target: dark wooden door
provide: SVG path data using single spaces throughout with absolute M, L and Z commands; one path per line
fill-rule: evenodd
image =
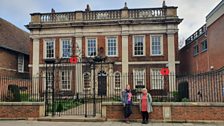
M 107 77 L 105 72 L 100 72 L 98 75 L 98 95 L 101 96 L 101 95 L 106 96 L 107 88 Z

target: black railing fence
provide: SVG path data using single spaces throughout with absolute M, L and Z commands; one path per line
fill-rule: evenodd
M 126 88 L 126 84 L 130 84 L 132 89 L 133 96 L 133 100 L 137 101 L 142 88 L 147 88 L 149 93 L 152 95 L 154 102 L 224 102 L 224 71 L 213 71 L 211 72 L 198 74 L 186 75 L 169 75 L 165 76 L 161 75 L 146 75 L 148 74 L 136 75 L 132 74 L 126 75 L 121 75 L 120 73 L 116 73 L 112 75 L 102 74 L 95 74 L 95 78 L 90 74 L 83 74 L 81 78 L 75 78 L 77 79 L 81 79 L 80 81 L 76 81 L 73 75 L 69 80 L 65 81 L 61 81 L 59 76 L 55 76 L 54 81 L 50 81 L 47 83 L 54 83 L 51 88 L 54 88 L 54 95 L 53 95 L 56 99 L 64 99 L 68 98 L 76 100 L 77 104 L 83 103 L 85 99 L 92 98 L 96 100 L 103 101 L 121 101 L 121 92 Z M 40 77 L 28 79 L 24 79 L 5 77 L 0 77 L 0 102 L 41 102 L 45 101 L 46 97 L 46 81 L 47 81 L 46 77 Z M 62 90 L 62 87 L 67 88 Z M 93 81 L 93 80 L 95 80 L 95 85 Z
M 42 95 L 44 89 L 40 86 L 42 83 L 44 79 L 44 78 L 41 77 L 28 79 L 23 79 L 11 77 L 0 77 L 0 102 L 39 102 L 44 101 L 43 94 Z

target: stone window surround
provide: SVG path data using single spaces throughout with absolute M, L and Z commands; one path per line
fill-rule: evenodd
M 150 87 L 152 88 L 149 88 L 153 90 L 156 89 L 164 89 L 164 78 L 160 73 L 160 72 L 161 68 L 150 68 Z M 157 80 L 158 79 L 162 79 L 161 87 L 160 85 L 158 88 L 157 83 L 158 85 L 157 81 L 154 85 L 153 80 L 154 78 L 152 77 L 156 77 L 156 82 Z M 157 74 L 154 74 L 154 71 L 159 72 L 159 74 L 155 73 Z
M 68 90 L 71 90 L 71 84 L 72 82 L 71 82 L 72 81 L 72 70 L 60 70 L 59 74 L 60 73 L 59 77 L 60 77 L 60 82 L 61 84 L 60 84 L 60 89 L 61 91 L 68 91 Z M 66 80 L 67 82 L 70 82 L 66 84 L 67 86 L 68 87 L 68 85 L 70 85 L 69 88 L 64 89 L 62 86 L 62 82 L 63 80 L 62 80 L 62 72 L 66 72 L 66 75 L 67 75 L 67 72 L 69 72 L 68 74 L 70 75 L 68 77 L 69 77 L 69 80 Z M 67 78 L 68 79 L 68 78 Z M 65 80 L 64 81 L 65 81 Z
M 106 45 L 105 43 L 106 49 L 106 55 L 109 57 L 117 57 L 119 52 L 118 51 L 118 37 L 116 36 L 107 36 L 106 39 Z M 116 55 L 108 55 L 108 41 L 109 39 L 107 38 L 116 38 Z
M 143 72 L 143 80 L 143 84 L 141 84 L 146 86 L 146 68 L 134 68 L 133 71 L 133 87 L 134 89 L 137 84 L 136 80 L 139 79 L 139 78 L 135 78 L 139 75 L 139 71 Z M 142 77 L 140 77 L 141 80 L 142 78 Z M 138 75 L 137 73 L 138 70 Z M 142 74 L 142 73 L 141 72 L 141 74 Z
M 71 49 L 70 52 L 71 50 L 70 55 L 71 57 L 72 53 L 72 39 L 70 38 L 60 38 L 60 57 L 63 58 L 71 58 L 69 57 L 64 57 L 63 54 L 63 40 L 69 40 L 70 45 Z
M 20 54 L 19 56 L 18 54 L 18 72 L 20 73 L 24 73 L 24 55 Z
M 85 50 L 86 56 L 87 57 L 92 57 L 88 55 L 88 39 L 95 39 L 96 45 L 96 55 L 98 55 L 98 44 L 97 37 L 86 37 L 85 41 L 86 39 L 85 44 L 86 47 L 85 48 L 86 52 Z
M 44 39 L 44 45 L 43 43 L 44 47 L 44 59 L 55 59 L 55 43 L 55 39 L 51 38 L 53 39 Z M 54 56 L 49 58 L 47 56 L 47 52 L 46 45 L 48 41 L 53 41 L 53 43 L 54 49 L 53 47 L 54 51 L 53 54 Z
M 163 54 L 163 50 L 164 52 L 163 47 L 163 34 L 153 34 L 151 35 L 150 36 L 150 56 L 162 56 Z M 152 54 L 152 37 L 154 36 L 160 36 L 161 37 L 160 41 L 161 39 L 160 43 L 160 47 L 161 45 L 160 50 L 161 54 Z
M 133 35 L 132 38 L 132 46 L 133 54 L 132 55 L 136 57 L 143 56 L 145 56 L 146 52 L 145 54 L 145 46 L 146 48 L 145 44 L 146 46 L 145 41 L 145 35 Z M 143 55 L 135 55 L 135 37 L 143 37 Z

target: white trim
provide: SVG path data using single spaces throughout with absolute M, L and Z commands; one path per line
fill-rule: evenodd
M 211 25 L 224 14 L 224 1 L 222 0 L 221 1 L 206 17 L 206 26 L 209 27 Z
M 60 91 L 70 91 L 71 90 L 72 82 L 72 70 L 60 70 L 59 73 L 60 73 L 59 76 L 60 80 L 59 78 L 60 81 L 59 86 Z M 70 88 L 64 89 L 62 89 L 62 72 L 69 72 L 70 80 L 69 79 L 70 84 Z M 67 83 L 67 85 L 68 85 L 68 84 Z
M 113 78 L 114 82 L 114 89 L 121 89 L 122 78 L 121 77 L 121 72 L 117 71 L 115 72 L 114 73 L 114 80 Z M 120 78 L 120 86 L 118 87 L 115 86 L 116 80 L 116 74 L 119 74 Z
M 126 75 L 128 74 L 129 69 L 129 65 L 127 65 L 128 64 L 128 58 L 129 60 L 128 53 L 128 35 L 122 35 L 122 64 L 127 64 L 125 65 L 122 65 L 122 75 Z M 128 84 L 128 79 L 129 78 L 125 77 L 122 76 L 122 85 L 124 85 Z
M 135 79 L 135 78 L 137 75 L 136 76 L 136 71 L 138 71 L 143 70 L 144 79 L 143 77 L 144 81 L 143 79 L 143 85 L 147 86 L 146 85 L 146 68 L 134 68 L 133 71 L 133 88 L 135 89 L 136 84 Z
M 144 64 L 167 64 L 170 62 L 166 61 L 141 61 L 137 62 L 128 62 L 128 64 L 134 65 L 137 64 L 135 65 Z M 122 62 L 115 62 L 116 65 L 122 65 Z M 180 64 L 180 61 L 175 61 L 175 64 Z
M 159 90 L 163 90 L 165 85 L 164 84 L 164 75 L 163 77 L 160 73 L 161 68 L 150 68 L 150 89 L 155 90 L 160 89 Z M 152 77 L 155 77 L 155 75 L 157 79 L 161 79 L 157 77 L 161 77 L 162 81 L 161 85 L 162 83 L 161 87 L 161 89 L 159 85 L 159 89 L 158 87 L 158 86 L 153 85 L 152 81 Z M 153 74 L 154 69 L 155 70 L 158 70 L 159 72 L 158 76 L 157 74 L 155 74 L 157 75 Z M 161 83 L 157 83 L 155 84 L 159 84 Z M 157 88 L 155 88 L 156 86 Z
M 56 55 L 55 57 L 56 52 L 55 54 L 56 51 L 55 49 L 56 49 L 55 45 L 56 46 L 55 42 L 56 44 L 55 40 L 57 39 L 53 38 L 51 39 L 44 39 L 43 42 L 44 42 L 43 45 L 43 55 L 44 59 L 55 59 Z M 51 58 L 47 58 L 46 53 L 46 45 L 47 41 L 48 41 L 51 40 L 53 41 L 54 51 L 54 57 Z
M 176 70 L 175 61 L 175 43 L 174 34 L 167 34 L 168 50 L 168 59 L 169 63 L 168 64 L 168 68 L 170 72 L 170 74 L 175 75 Z M 176 78 L 172 78 L 172 76 L 169 76 L 169 90 L 172 91 L 176 91 Z
M 127 63 L 133 65 L 144 64 L 166 64 L 170 62 L 166 61 L 142 61 L 144 62 L 138 61 L 140 62 L 129 62 Z M 180 64 L 180 61 L 175 61 L 175 64 Z M 116 64 L 116 63 L 115 62 L 115 64 Z
M 19 56 L 18 54 L 17 61 L 17 69 L 19 73 L 24 73 L 24 55 L 20 54 Z M 19 58 L 21 58 L 22 62 L 22 66 L 19 66 Z M 21 69 L 20 71 L 20 67 L 22 67 Z
M 39 39 L 33 39 L 33 40 L 32 44 L 33 43 L 32 47 L 33 45 L 32 50 L 33 50 L 32 59 L 32 67 L 33 65 L 32 70 L 32 77 L 38 77 L 39 75 L 39 66 L 40 52 L 40 43 Z M 43 54 L 44 52 L 44 42 L 43 44 Z M 44 57 L 44 54 L 43 55 Z
M 141 62 L 128 62 L 128 64 L 133 65 L 138 65 L 145 64 L 143 65 L 147 64 L 145 65 L 150 64 L 166 64 L 170 62 L 166 61 L 141 61 L 143 62 L 139 61 Z M 76 66 L 76 64 L 72 64 L 66 63 L 68 64 L 58 64 L 54 67 L 61 66 Z M 116 65 L 122 65 L 122 62 L 115 62 Z M 45 64 L 39 64 L 39 67 L 45 67 Z M 180 61 L 175 61 L 175 64 L 180 64 Z M 34 65 L 30 64 L 27 66 L 31 67 Z M 85 66 L 85 64 L 81 64 L 84 66 Z M 52 66 L 54 65 L 50 65 L 48 66 Z
M 132 53 L 133 51 L 132 55 L 136 57 L 138 57 L 145 56 L 146 52 L 145 54 L 146 47 L 145 44 L 146 46 L 145 41 L 145 35 L 133 35 L 132 38 Z M 134 50 L 135 44 L 135 37 L 143 37 L 143 55 L 135 55 L 135 48 Z
M 63 57 L 63 40 L 69 40 L 69 41 L 71 48 L 71 54 L 69 55 L 72 55 L 72 38 L 60 38 L 60 44 L 59 42 L 60 50 L 60 58 L 70 58 L 68 57 Z
M 96 41 L 96 55 L 98 55 L 98 44 L 97 37 L 86 37 L 85 40 L 85 49 L 86 57 L 90 57 L 92 56 L 88 56 L 88 39 L 95 39 Z M 94 57 L 93 55 L 92 57 Z
M 118 52 L 119 54 L 118 49 L 118 37 L 116 36 L 107 36 L 106 39 L 106 47 L 105 45 L 106 49 L 106 56 L 111 57 L 118 57 Z M 116 38 L 116 55 L 108 55 L 108 38 Z
M 8 68 L 0 67 L 0 70 L 12 71 L 17 72 L 17 69 L 12 69 Z
M 51 76 L 49 81 L 49 77 L 48 75 L 48 80 L 47 78 L 48 82 L 51 82 L 49 83 L 48 84 L 48 86 L 51 91 L 52 87 L 52 81 L 53 77 L 52 74 L 53 72 L 51 71 L 46 71 L 48 72 L 44 71 L 43 73 L 43 77 L 42 80 L 43 84 L 42 87 L 43 85 L 43 90 L 46 91 L 46 81 L 47 83 L 46 78 L 47 77 L 46 73 L 50 73 L 50 77 Z M 54 73 L 54 77 L 55 77 L 55 73 Z M 50 83 L 51 85 L 49 85 Z M 54 79 L 55 79 L 56 78 L 54 78 Z M 50 88 L 50 86 L 51 86 L 51 87 Z
M 153 34 L 151 35 L 150 36 L 150 56 L 163 56 L 164 51 L 163 46 L 163 34 Z M 160 41 L 161 49 L 160 47 L 161 54 L 152 54 L 152 37 L 155 36 L 160 36 L 161 37 Z

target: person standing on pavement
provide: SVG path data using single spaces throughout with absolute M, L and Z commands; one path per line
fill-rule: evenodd
M 126 89 L 123 91 L 122 92 L 122 103 L 124 107 L 124 115 L 125 121 L 126 123 L 130 123 L 129 120 L 129 118 L 132 113 L 131 104 L 132 106 L 132 95 L 130 85 L 126 85 Z
M 150 113 L 153 111 L 152 104 L 152 98 L 150 94 L 151 93 L 148 93 L 146 88 L 143 88 L 142 91 L 142 93 L 140 97 L 139 106 L 142 117 L 142 124 L 148 124 L 149 114 Z

